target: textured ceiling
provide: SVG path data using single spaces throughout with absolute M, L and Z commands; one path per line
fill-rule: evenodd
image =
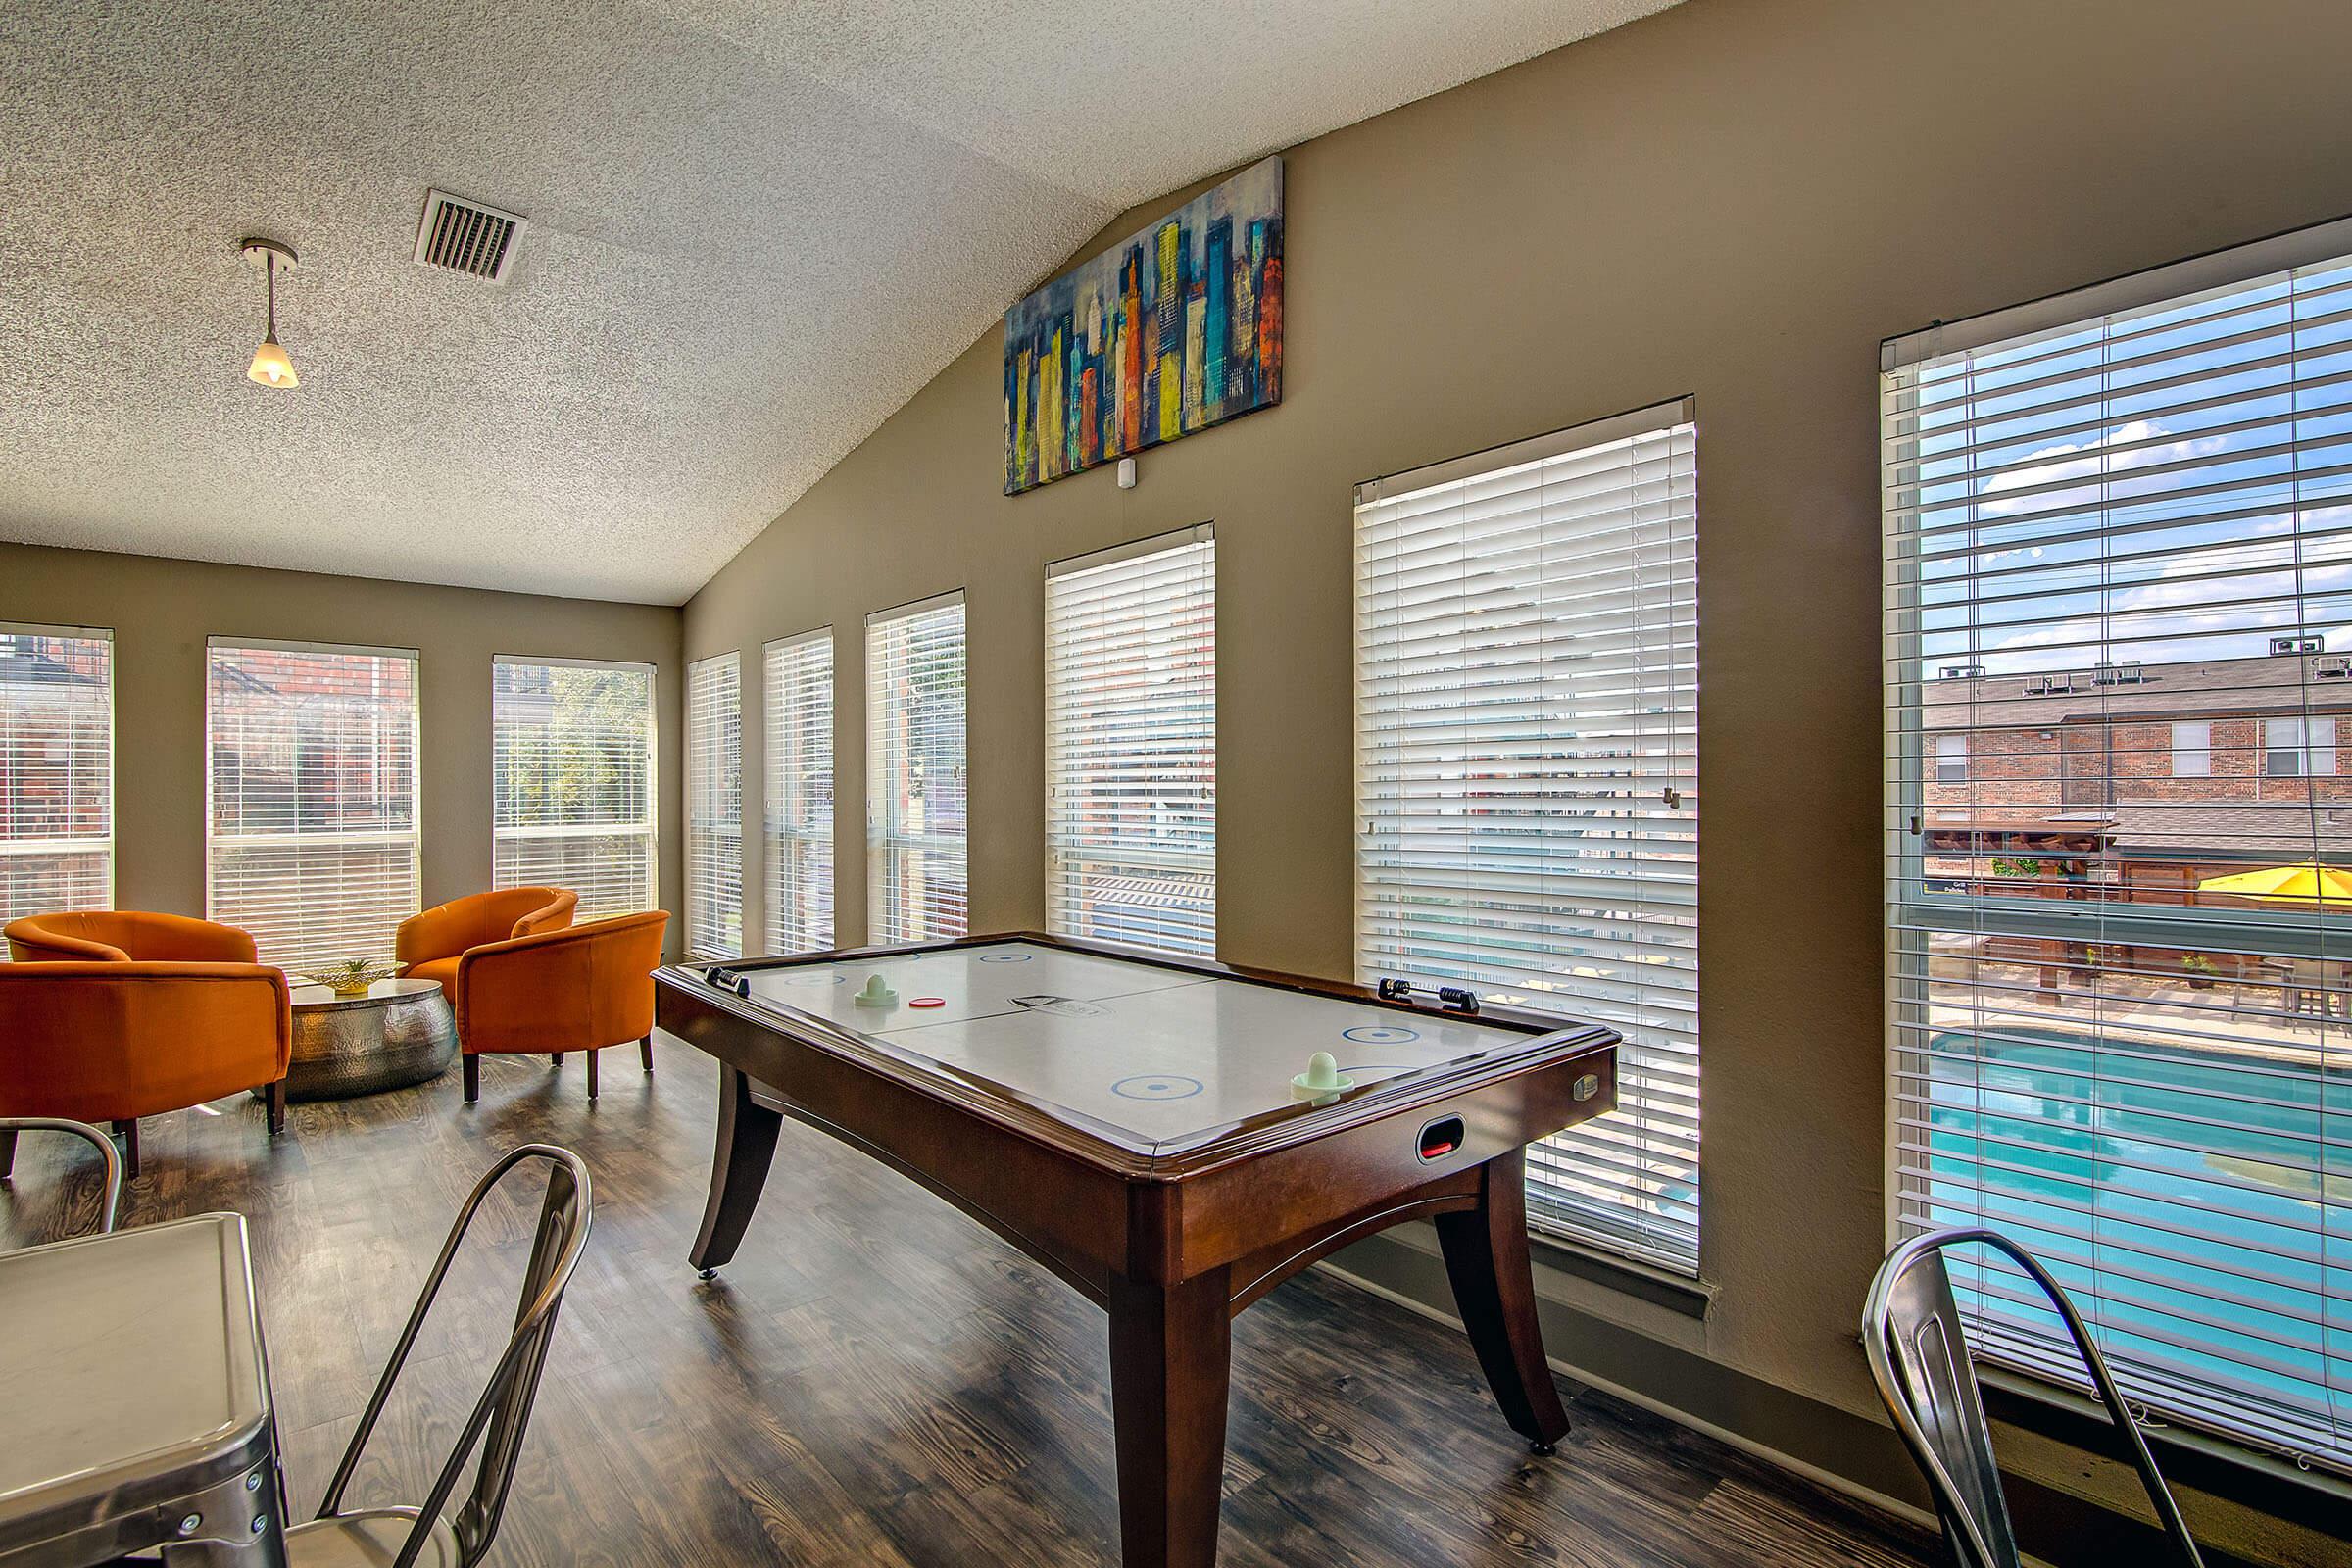
M 1654 11 L 1672 0 L 193 0 L 177 4 L 0 0 L 0 538 L 385 577 L 662 603 L 678 603 L 1118 211 L 1197 178 Z M 527 215 L 513 280 L 504 288 L 413 265 L 414 230 L 428 185 Z M 280 289 L 280 330 L 303 385 L 272 393 L 242 377 L 262 321 L 261 278 L 232 248 L 248 232 L 293 244 L 302 266 Z

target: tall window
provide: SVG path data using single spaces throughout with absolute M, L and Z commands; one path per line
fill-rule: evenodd
M 341 959 L 391 956 L 395 927 L 419 906 L 419 842 L 416 784 L 418 658 L 414 651 L 213 640 L 208 645 L 208 916 L 251 931 L 265 962 L 297 971 Z
M 1966 783 L 1969 771 L 1969 738 L 1964 734 L 1949 734 L 1936 737 L 1936 778 L 1939 783 Z
M 2211 1429 L 2342 1470 L 2352 1467 L 2352 1044 L 2347 1041 L 2352 780 L 2336 776 L 2333 749 L 2352 641 L 2352 228 L 2336 225 L 1888 343 L 1883 390 L 1889 759 L 1887 905 L 1895 1230 L 1963 1223 L 1998 1227 L 2048 1262 L 2077 1297 L 2129 1393 L 2171 1423 Z M 2031 1373 L 2076 1381 L 2063 1335 L 2016 1274 L 1985 1257 L 1957 1282 L 1987 1353 Z M 1920 756 L 1947 732 L 1998 745 L 2006 765 L 1955 789 L 1921 780 Z
M 573 889 L 580 897 L 575 918 L 584 921 L 650 909 L 657 906 L 654 675 L 652 665 L 500 658 L 493 664 L 494 886 L 548 885 Z
M 966 873 L 965 608 L 960 589 L 944 597 L 874 614 L 867 621 L 867 712 L 869 929 L 875 942 L 909 942 L 964 935 L 968 924 Z
M 765 654 L 765 808 L 767 827 L 767 948 L 776 952 L 826 950 L 836 946 L 833 886 L 834 721 L 833 633 L 830 626 L 768 645 Z
M 1212 528 L 1203 526 L 1049 566 L 1046 605 L 1048 897 L 1051 929 L 1059 934 L 1127 943 L 1204 956 L 1215 953 L 1215 549 Z
M 1698 1136 L 1695 429 L 1687 400 L 1364 485 L 1356 500 L 1357 960 L 1361 980 L 1398 974 L 1464 982 L 1494 998 L 1606 1021 L 1622 1031 L 1620 1107 L 1531 1152 L 1530 1216 L 1538 1226 L 1692 1275 L 1698 1260 Z
M 113 784 L 112 638 L 105 631 L 0 624 L 0 922 L 38 912 L 111 906 L 113 879 Z
M 743 883 L 740 658 L 731 652 L 692 662 L 688 667 L 686 948 L 692 954 L 714 957 L 742 956 Z

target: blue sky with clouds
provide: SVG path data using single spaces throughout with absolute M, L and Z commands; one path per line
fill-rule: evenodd
M 2332 652 L 2352 649 L 2352 261 L 2347 260 L 1931 362 L 1918 370 L 1922 663 L 1979 662 L 1995 675 L 2086 668 L 2102 660 L 2166 662 L 2264 656 L 2273 634 L 2324 633 Z

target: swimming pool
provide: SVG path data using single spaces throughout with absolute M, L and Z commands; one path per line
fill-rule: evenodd
M 2179 1412 L 2182 1401 L 2157 1391 L 2192 1385 L 2184 1398 L 2225 1428 L 2352 1465 L 2352 1072 L 2308 1060 L 2267 1060 L 2025 1028 L 1936 1033 L 1929 1043 L 1928 1192 L 1937 1224 L 1984 1223 L 2006 1232 L 2052 1266 L 2094 1326 L 2120 1374 Z M 2054 1317 L 1978 1295 L 1968 1303 L 2009 1324 L 2055 1333 Z

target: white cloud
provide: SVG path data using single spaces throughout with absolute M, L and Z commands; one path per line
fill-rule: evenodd
M 2092 441 L 2055 444 L 2030 454 L 2025 466 L 1988 478 L 1980 493 L 1984 498 L 2079 479 L 2110 479 L 2144 468 L 2221 454 L 2230 444 L 2225 436 L 2188 437 L 2132 451 L 2168 433 L 2145 419 L 2128 422 Z M 2078 488 L 2021 496 L 2009 501 L 1982 499 L 1979 511 L 1996 516 L 2098 505 L 2102 497 L 2096 483 Z

